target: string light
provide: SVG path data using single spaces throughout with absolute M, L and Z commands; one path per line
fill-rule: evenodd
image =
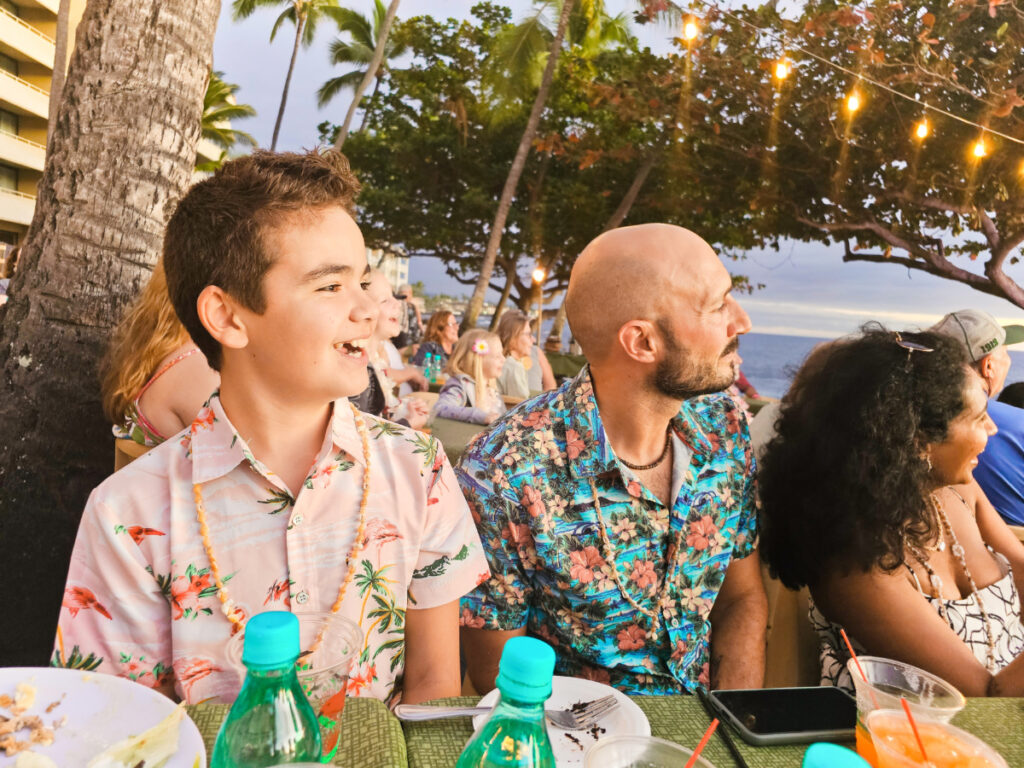
M 533 271 L 531 276 L 535 284 L 541 284 L 545 279 L 546 275 L 546 271 L 541 267 L 536 267 Z
M 780 81 L 786 79 L 792 70 L 792 65 L 785 57 L 775 62 L 773 73 L 775 78 Z
M 683 31 L 684 38 L 688 43 L 696 39 L 699 34 L 699 27 L 694 17 L 689 17 L 684 24 Z
M 848 96 L 845 103 L 847 109 L 850 113 L 854 113 L 859 110 L 862 104 L 862 99 L 859 91 L 855 89 Z
M 925 139 L 930 135 L 931 127 L 927 118 L 924 118 L 918 122 L 915 129 L 915 135 L 918 139 L 923 141 Z
M 979 137 L 972 146 L 971 151 L 972 156 L 976 159 L 982 159 L 988 155 L 988 147 L 983 137 Z

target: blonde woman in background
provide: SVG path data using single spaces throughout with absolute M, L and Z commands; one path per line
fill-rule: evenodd
M 506 356 L 503 368 L 497 384 L 500 394 L 523 399 L 539 392 L 554 389 L 556 385 L 551 367 L 545 355 L 534 343 L 529 316 L 518 310 L 509 310 L 502 315 L 496 329 Z
M 439 394 L 439 398 L 433 409 L 433 414 L 438 417 L 478 424 L 489 424 L 505 412 L 506 407 L 496 387 L 496 380 L 501 373 L 504 359 L 500 340 L 497 335 L 481 329 L 473 329 L 464 334 L 455 345 L 447 367 L 450 377 Z
M 121 319 L 101 366 L 102 401 L 105 413 L 114 425 L 115 436 L 130 439 L 142 445 L 153 447 L 190 425 L 204 403 L 219 385 L 219 375 L 211 368 L 178 319 L 169 300 L 162 262 L 158 262 L 141 295 Z

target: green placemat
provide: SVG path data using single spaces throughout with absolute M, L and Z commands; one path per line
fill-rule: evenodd
M 967 708 L 954 720 L 954 724 L 975 734 L 998 749 L 1011 767 L 1024 766 L 1024 699 L 970 699 Z M 473 731 L 469 717 L 418 723 L 404 723 L 409 768 L 452 768 Z M 688 696 L 652 697 L 633 698 L 648 718 L 653 735 L 691 748 L 696 745 L 711 721 L 695 698 Z M 749 746 L 733 733 L 733 739 L 750 768 L 799 768 L 807 745 L 760 747 Z M 732 768 L 735 764 L 719 738 L 714 736 L 702 754 L 718 768 Z M 474 706 L 478 698 L 462 697 L 435 702 L 439 704 L 459 706 Z M 845 746 L 853 748 L 852 741 Z
M 333 764 L 339 766 L 366 768 L 406 768 L 407 764 L 405 739 L 398 720 L 390 713 L 382 702 L 375 699 L 349 697 L 342 717 L 341 742 Z M 188 714 L 196 724 L 205 742 L 208 758 L 212 753 L 213 744 L 221 724 L 226 716 L 230 705 L 210 703 L 186 707 Z

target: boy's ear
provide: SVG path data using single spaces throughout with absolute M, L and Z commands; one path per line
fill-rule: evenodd
M 217 285 L 207 285 L 197 299 L 197 311 L 200 321 L 211 336 L 224 347 L 235 349 L 242 349 L 248 345 L 248 333 L 237 304 L 233 298 Z

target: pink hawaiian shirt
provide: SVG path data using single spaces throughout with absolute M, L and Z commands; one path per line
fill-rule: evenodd
M 338 401 L 320 453 L 297 497 L 254 456 L 227 418 L 215 394 L 188 430 L 150 451 L 97 487 L 86 504 L 71 562 L 51 665 L 112 673 L 170 692 L 191 704 L 214 696 L 229 702 L 236 697 L 242 678 L 224 654 L 234 628 L 222 611 L 199 532 L 192 484 L 201 483 L 213 551 L 230 597 L 247 617 L 266 610 L 330 611 L 346 573 L 345 558 L 355 540 L 364 464 L 361 442 L 348 401 Z M 404 664 L 404 629 L 406 608 L 427 609 L 456 600 L 489 576 L 479 537 L 446 457 L 434 438 L 364 414 L 370 437 L 371 474 L 363 548 L 339 613 L 360 626 L 365 640 L 349 681 L 349 694 L 387 699 L 399 691 Z

